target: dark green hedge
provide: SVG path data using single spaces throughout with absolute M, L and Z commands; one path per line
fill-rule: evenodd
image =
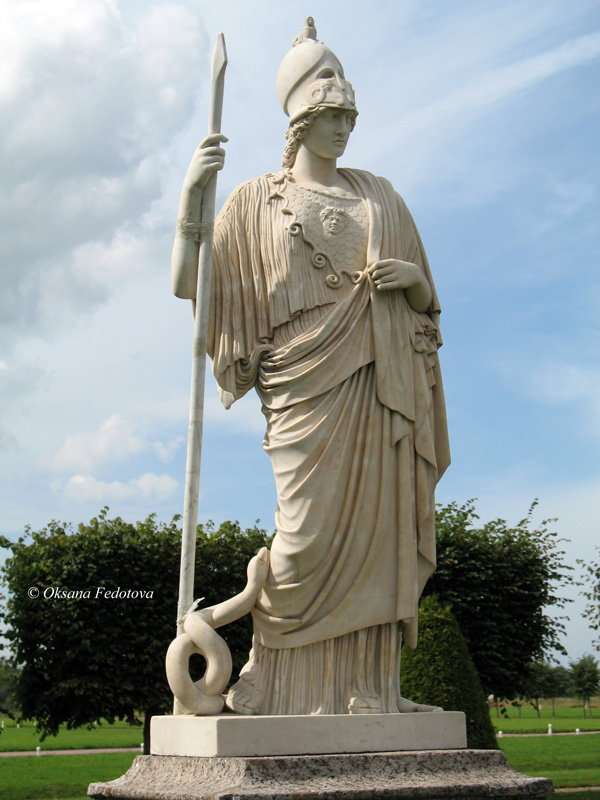
M 417 650 L 411 650 L 405 646 L 402 651 L 401 674 L 401 691 L 403 696 L 416 702 L 441 706 L 447 711 L 462 711 L 466 714 L 468 747 L 478 749 L 494 749 L 498 746 L 489 715 L 488 706 L 475 668 L 459 626 L 448 606 L 442 606 L 437 597 L 432 595 L 421 601 L 419 613 L 419 637 Z

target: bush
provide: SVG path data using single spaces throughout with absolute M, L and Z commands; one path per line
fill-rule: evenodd
M 447 711 L 462 711 L 466 714 L 468 747 L 478 749 L 494 749 L 498 747 L 487 704 L 478 675 L 457 622 L 448 606 L 442 606 L 436 596 L 430 595 L 421 602 L 419 613 L 419 642 L 416 651 L 405 646 L 402 651 L 401 684 L 402 695 L 418 703 L 441 706 Z
M 173 700 L 166 679 L 164 663 L 166 651 L 175 634 L 181 537 L 178 517 L 170 523 L 158 523 L 154 515 L 134 525 L 119 518 L 109 519 L 105 508 L 97 517 L 75 529 L 55 521 L 39 532 L 29 531 L 15 543 L 0 537 L 0 545 L 11 552 L 0 572 L 9 594 L 5 609 L 0 609 L 13 659 L 7 665 L 15 670 L 15 701 L 25 719 L 35 719 L 41 732 L 54 735 L 62 723 L 70 728 L 123 718 L 130 724 L 140 723 L 140 711 L 146 718 L 145 742 L 148 742 L 150 716 L 170 711 Z M 217 530 L 212 523 L 197 526 L 194 597 L 205 598 L 203 606 L 220 603 L 244 589 L 248 561 L 271 539 L 265 530 L 255 527 L 242 531 L 237 522 L 224 522 Z M 252 623 L 248 616 L 223 630 L 238 671 L 245 662 L 251 645 Z M 203 659 L 195 669 L 204 672 Z

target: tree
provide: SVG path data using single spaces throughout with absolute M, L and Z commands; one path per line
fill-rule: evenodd
M 461 506 L 454 503 L 437 509 L 438 564 L 436 571 L 426 586 L 424 595 L 437 594 L 442 602 L 450 604 L 466 640 L 486 694 L 509 698 L 526 693 L 527 671 L 532 661 L 541 659 L 553 650 L 566 653 L 558 637 L 564 630 L 563 622 L 548 615 L 545 610 L 550 607 L 562 609 L 567 601 L 556 593 L 562 584 L 572 582 L 568 567 L 563 562 L 564 552 L 559 550 L 557 535 L 548 530 L 549 519 L 533 530 L 531 519 L 536 503 L 532 504 L 527 517 L 511 529 L 503 519 L 492 520 L 481 527 L 475 527 L 476 516 L 473 500 Z
M 81 524 L 77 530 L 55 521 L 39 532 L 29 530 L 18 542 L 1 541 L 12 552 L 1 571 L 9 592 L 6 610 L 0 614 L 8 627 L 4 634 L 10 643 L 13 665 L 21 668 L 15 687 L 16 700 L 24 719 L 34 719 L 43 735 L 56 734 L 60 724 L 66 723 L 69 728 L 118 719 L 140 724 L 140 712 L 145 716 L 145 747 L 149 746 L 149 726 L 151 715 L 171 711 L 173 699 L 166 681 L 164 663 L 166 650 L 175 633 L 181 535 L 177 516 L 170 524 L 158 523 L 153 515 L 134 526 L 117 517 L 109 521 L 106 508 L 87 525 Z M 205 605 L 223 601 L 240 591 L 246 583 L 246 563 L 270 538 L 258 526 L 242 532 L 237 523 L 226 522 L 216 532 L 213 525 L 198 526 L 195 597 L 205 597 Z M 251 623 L 249 618 L 230 626 L 224 634 L 234 654 L 234 663 L 239 669 L 251 645 Z
M 442 606 L 437 597 L 431 595 L 421 602 L 419 610 L 419 643 L 416 649 L 403 648 L 401 663 L 401 687 L 402 695 L 416 702 L 443 707 L 447 711 L 463 711 L 466 716 L 468 747 L 478 749 L 497 748 L 495 734 L 490 720 L 488 706 L 478 675 L 457 622 L 448 606 Z
M 592 716 L 591 698 L 600 690 L 600 669 L 596 660 L 590 655 L 585 655 L 577 661 L 570 664 L 571 672 L 571 681 L 574 695 L 582 700 L 583 717 L 585 720 L 586 714 L 586 704 L 589 709 L 590 716 Z
M 583 578 L 585 589 L 583 593 L 588 602 L 583 615 L 590 621 L 590 627 L 596 631 L 600 630 L 600 561 L 596 562 L 587 563 L 582 560 L 578 560 L 578 564 L 583 568 L 584 572 Z M 598 637 L 594 643 L 597 650 L 600 651 L 600 637 Z M 597 549 L 600 554 L 600 548 Z
M 540 717 L 540 698 L 547 698 L 552 700 L 552 717 L 555 717 L 555 697 L 566 696 L 570 676 L 567 669 L 559 666 L 554 667 L 547 661 L 535 661 L 530 664 L 528 671 L 526 696 L 531 699 L 536 710 L 538 718 Z
M 548 663 L 541 661 L 534 661 L 529 665 L 526 695 L 533 701 L 532 703 L 536 711 L 538 718 L 540 717 L 540 697 L 547 697 L 546 690 L 550 672 L 552 668 Z
M 565 697 L 569 695 L 569 689 L 570 675 L 568 669 L 560 665 L 552 667 L 546 678 L 545 684 L 546 690 L 546 697 L 551 699 L 552 703 L 552 717 L 555 717 L 555 699 L 558 697 Z

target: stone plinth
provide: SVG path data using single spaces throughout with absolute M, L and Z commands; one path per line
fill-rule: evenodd
M 418 798 L 422 800 L 512 798 L 523 797 L 542 800 L 552 792 L 552 782 L 543 778 L 528 778 L 513 771 L 500 751 L 451 750 L 339 755 L 233 758 L 210 758 L 163 756 L 138 756 L 127 774 L 115 781 L 90 785 L 88 795 L 95 798 L 121 798 L 125 800 L 303 800 L 373 800 L 377 798 Z
M 446 750 L 466 748 L 465 715 L 461 712 L 436 712 L 431 713 L 345 715 L 270 716 L 243 716 L 228 714 L 204 717 L 179 715 L 175 716 L 153 717 L 151 723 L 151 754 L 167 756 L 234 757 L 301 755 L 427 750 Z

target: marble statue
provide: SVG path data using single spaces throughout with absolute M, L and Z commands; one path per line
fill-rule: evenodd
M 278 70 L 277 93 L 289 121 L 281 170 L 244 183 L 229 198 L 215 222 L 208 348 L 222 401 L 227 408 L 254 387 L 260 398 L 266 421 L 264 448 L 272 462 L 277 492 L 276 533 L 270 553 L 260 555 L 238 616 L 252 606 L 254 638 L 249 660 L 225 700 L 231 711 L 254 715 L 381 713 L 434 710 L 403 699 L 398 691 L 401 641 L 416 647 L 418 598 L 435 567 L 435 486 L 449 463 L 444 397 L 438 361 L 440 308 L 422 242 L 406 205 L 388 181 L 361 170 L 337 167 L 358 118 L 354 93 L 335 54 L 317 36 L 313 19 L 308 18 Z M 176 296 L 194 299 L 201 227 L 198 223 L 203 188 L 211 174 L 224 167 L 224 135 L 207 136 L 195 153 L 184 182 L 172 266 L 172 284 Z M 204 621 L 214 627 L 235 616 L 215 609 L 191 613 L 186 621 L 187 649 Z M 201 709 L 192 698 L 181 701 L 194 713 L 216 713 Z

